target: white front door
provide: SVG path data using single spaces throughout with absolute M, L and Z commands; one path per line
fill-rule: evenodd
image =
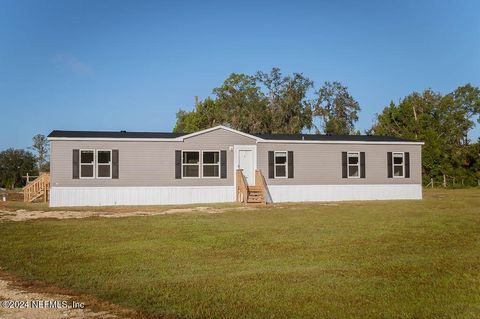
M 256 156 L 256 146 L 246 145 L 247 146 L 235 145 L 234 147 L 235 157 L 234 162 L 235 166 L 235 170 L 238 169 L 242 169 L 243 173 L 246 178 L 248 185 L 254 185 L 255 183 Z

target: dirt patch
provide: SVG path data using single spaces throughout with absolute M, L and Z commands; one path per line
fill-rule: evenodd
M 77 219 L 93 217 L 115 218 L 139 216 L 147 216 L 164 215 L 182 213 L 201 213 L 214 214 L 223 213 L 227 211 L 252 210 L 256 208 L 246 206 L 225 208 L 219 208 L 205 207 L 174 208 L 161 211 L 143 211 L 121 212 L 107 212 L 85 211 L 31 211 L 20 209 L 22 210 L 10 211 L 0 211 L 0 221 L 4 220 L 11 221 L 25 221 L 29 220 L 50 218 L 57 219 Z
M 76 318 L 95 318 L 99 319 L 116 318 L 125 318 L 104 310 L 90 310 L 87 302 L 80 297 L 76 298 L 68 295 L 28 291 L 21 287 L 14 286 L 13 283 L 5 279 L 0 278 L 0 318 L 9 319 L 53 319 Z
M 0 200 L 3 201 L 4 196 L 7 201 L 11 201 L 22 202 L 23 200 L 23 192 L 20 190 L 10 190 L 6 191 L 0 191 Z

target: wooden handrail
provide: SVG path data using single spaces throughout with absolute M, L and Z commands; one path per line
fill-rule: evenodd
M 244 177 L 243 170 L 241 169 L 237 169 L 236 174 L 236 178 L 237 188 L 236 192 L 237 198 L 237 202 L 246 202 L 248 197 L 248 188 L 245 176 Z
M 43 196 L 44 201 L 47 202 L 50 190 L 50 175 L 47 173 L 41 173 L 41 175 L 37 178 L 28 184 L 23 188 L 24 202 L 30 202 L 38 198 Z
M 257 169 L 255 172 L 255 186 L 260 187 L 262 190 L 264 200 L 264 204 L 266 204 L 268 191 L 268 187 L 266 183 L 265 179 L 260 169 Z

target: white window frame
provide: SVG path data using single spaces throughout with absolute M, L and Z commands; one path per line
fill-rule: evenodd
M 405 152 L 392 152 L 392 177 L 395 178 L 405 178 Z M 401 154 L 402 156 L 402 164 L 395 164 L 394 160 L 395 158 L 395 154 Z M 395 176 L 395 166 L 402 166 L 402 175 L 400 176 Z
M 201 170 L 202 158 L 202 152 L 199 150 L 182 150 L 181 159 L 181 167 L 182 179 L 196 179 L 201 178 L 202 174 Z M 195 152 L 199 154 L 199 160 L 197 164 L 193 164 L 185 163 L 183 162 L 184 158 L 184 153 L 188 153 L 189 152 Z M 184 171 L 183 167 L 186 166 L 193 166 L 196 165 L 199 167 L 198 172 L 198 176 L 184 176 Z
M 96 150 L 94 149 L 80 149 L 79 152 L 79 179 L 95 179 L 96 177 Z M 92 166 L 93 176 L 91 177 L 82 177 L 82 165 L 90 165 Z M 93 162 L 89 163 L 86 163 L 82 164 L 82 152 L 92 152 L 93 154 Z
M 201 153 L 201 160 L 200 158 L 201 164 L 201 176 L 202 178 L 211 179 L 209 178 L 215 179 L 219 179 L 221 174 L 221 154 L 220 150 L 202 150 Z M 218 153 L 218 158 L 219 160 L 217 164 L 209 163 L 204 163 L 203 160 L 203 154 L 206 152 L 214 152 Z M 203 170 L 204 165 L 211 166 L 218 166 L 218 176 L 204 176 L 204 168 Z M 183 173 L 183 168 L 182 171 Z
M 277 179 L 288 178 L 288 151 L 274 151 L 274 178 Z M 286 159 L 285 164 L 277 164 L 276 161 L 277 156 L 275 155 L 278 153 L 285 153 L 285 157 Z M 276 167 L 278 166 L 285 166 L 285 176 L 277 176 L 277 172 Z
M 347 154 L 347 178 L 352 179 L 356 179 L 360 178 L 361 173 L 360 168 L 361 170 L 361 165 L 360 160 L 361 162 L 360 153 L 361 152 L 355 151 L 348 151 Z M 352 166 L 357 166 L 358 168 L 358 172 L 357 176 L 350 176 L 350 169 L 348 169 Z M 349 161 L 350 155 L 355 155 L 358 157 L 358 161 L 357 164 L 350 164 Z
M 97 179 L 112 179 L 112 168 L 113 164 L 112 157 L 113 154 L 112 149 L 97 149 L 96 152 L 95 157 L 96 161 L 95 165 L 96 169 L 96 173 Z M 109 165 L 110 169 L 110 176 L 108 177 L 100 177 L 98 173 L 99 165 L 103 165 L 104 166 Z M 98 160 L 98 152 L 109 152 L 110 154 L 110 161 L 107 165 L 107 163 L 99 163 Z

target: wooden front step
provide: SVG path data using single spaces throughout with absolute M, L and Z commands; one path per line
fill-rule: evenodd
M 250 192 L 247 199 L 247 203 L 264 203 L 264 197 L 262 192 Z
M 245 204 L 257 205 L 266 204 L 267 188 L 266 183 L 262 174 L 260 170 L 256 170 L 255 174 L 256 180 L 256 185 L 248 185 L 247 181 L 241 168 L 236 171 L 237 191 L 237 201 L 242 202 Z
M 259 186 L 248 186 L 248 191 L 251 192 L 262 192 L 262 188 Z

